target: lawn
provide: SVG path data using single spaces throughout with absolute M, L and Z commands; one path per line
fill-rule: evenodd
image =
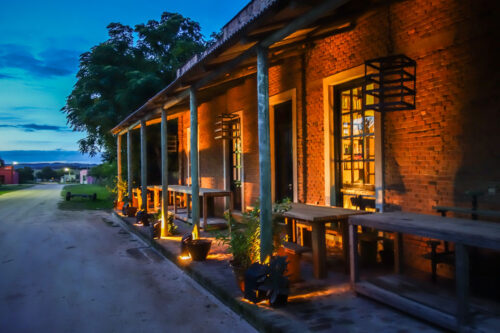
M 113 199 L 112 195 L 104 186 L 96 185 L 66 185 L 61 192 L 61 195 L 63 199 L 59 204 L 59 209 L 66 210 L 90 210 L 113 209 Z M 70 191 L 73 194 L 88 194 L 92 195 L 93 193 L 97 193 L 97 200 L 93 201 L 91 199 L 78 197 L 72 197 L 70 201 L 66 201 L 66 192 Z
M 14 185 L 0 185 L 0 195 L 10 192 L 19 190 L 31 187 L 34 185 L 32 184 L 18 184 Z

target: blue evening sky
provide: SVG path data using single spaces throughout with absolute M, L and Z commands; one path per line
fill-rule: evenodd
M 163 11 L 177 12 L 200 23 L 204 35 L 208 38 L 212 32 L 217 31 L 244 7 L 248 0 L 188 0 L 182 1 L 84 0 L 16 0 L 1 0 L 0 5 L 0 158 L 3 151 L 33 150 L 52 151 L 78 151 L 77 141 L 85 135 L 67 128 L 65 116 L 60 111 L 76 80 L 75 75 L 78 69 L 78 56 L 93 46 L 107 39 L 106 26 L 111 22 L 119 22 L 133 27 L 137 24 L 146 22 L 151 19 L 159 20 Z M 21 162 L 31 160 L 29 156 L 23 157 L 16 153 Z M 49 152 L 44 161 L 51 160 Z

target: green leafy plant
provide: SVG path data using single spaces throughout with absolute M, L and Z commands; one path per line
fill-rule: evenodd
M 167 235 L 173 235 L 177 234 L 177 225 L 174 224 L 174 214 L 168 210 L 167 215 L 167 219 L 165 222 L 166 231 Z M 159 222 L 161 222 L 161 210 L 159 210 L 155 215 L 155 220 Z
M 242 270 L 246 270 L 252 263 L 259 262 L 260 256 L 260 215 L 259 202 L 256 203 L 251 211 L 243 213 L 242 223 L 237 223 L 231 214 L 225 212 L 225 217 L 230 226 L 229 233 L 224 233 L 220 232 L 216 233 L 216 240 L 220 243 L 228 245 L 228 251 L 233 257 L 232 266 L 237 266 Z M 272 231 L 273 239 L 273 252 L 280 247 L 283 240 L 281 236 L 281 227 L 280 222 L 283 213 L 291 208 L 291 202 L 288 198 L 273 205 Z

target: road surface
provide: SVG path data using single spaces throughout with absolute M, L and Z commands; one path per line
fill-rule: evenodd
M 0 196 L 0 332 L 135 332 L 254 332 L 252 327 L 200 287 L 174 265 L 111 222 L 109 212 L 99 211 L 62 211 L 57 208 L 62 185 L 40 185 Z

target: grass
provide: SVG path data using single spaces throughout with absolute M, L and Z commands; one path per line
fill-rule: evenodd
M 61 194 L 63 201 L 59 203 L 59 209 L 66 210 L 105 210 L 113 208 L 113 197 L 111 193 L 103 186 L 99 185 L 66 185 L 61 192 Z M 78 197 L 72 197 L 70 201 L 66 201 L 66 194 L 68 191 L 74 194 L 87 194 L 91 195 L 96 192 L 97 196 L 97 200 L 93 201 L 91 199 Z
M 15 191 L 31 187 L 34 185 L 32 184 L 20 184 L 12 185 L 8 184 L 10 185 L 0 185 L 0 195 L 14 191 Z

